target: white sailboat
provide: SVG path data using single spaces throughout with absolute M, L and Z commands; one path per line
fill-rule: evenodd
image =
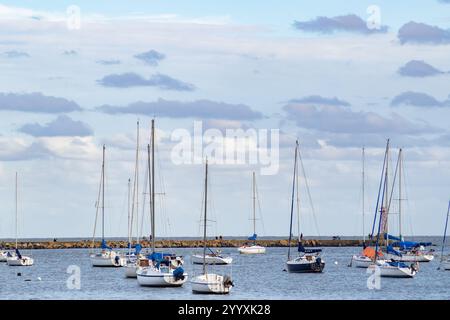
M 101 182 L 100 189 L 101 187 L 102 201 L 101 205 L 102 213 L 102 234 L 101 251 L 96 253 L 91 253 L 90 256 L 91 265 L 94 267 L 121 267 L 125 264 L 125 259 L 118 253 L 113 250 L 107 245 L 104 234 L 105 194 L 105 147 L 103 144 L 102 163 Z M 96 224 L 95 222 L 94 231 L 94 236 L 92 242 L 94 244 Z M 97 212 L 98 214 L 98 205 L 97 207 Z M 97 215 L 96 216 L 96 223 L 97 221 Z
M 379 222 L 374 262 L 368 267 L 369 269 L 378 268 L 381 277 L 404 278 L 411 278 L 415 276 L 418 270 L 418 265 L 415 263 L 408 266 L 408 265 L 402 262 L 391 260 L 378 260 L 378 247 L 381 234 L 385 236 L 385 245 L 386 253 L 390 253 L 393 252 L 389 244 L 389 215 L 390 199 L 391 199 L 389 191 L 388 175 L 389 171 L 389 140 L 388 138 L 386 147 L 384 164 L 383 168 L 384 172 L 383 191 L 381 199 L 381 203 L 385 203 L 381 206 Z
M 298 141 L 296 141 L 294 166 L 292 190 L 291 200 L 290 221 L 290 226 L 288 246 L 288 252 L 286 264 L 287 271 L 291 273 L 318 273 L 322 272 L 325 266 L 325 262 L 321 257 L 321 249 L 305 249 L 299 238 L 298 247 L 299 256 L 292 258 L 291 255 L 291 250 L 292 232 L 293 216 L 294 206 L 295 190 L 299 188 L 298 179 L 298 162 L 300 154 Z M 297 203 L 297 209 L 298 207 L 298 201 Z
M 439 269 L 446 270 L 450 270 L 450 257 L 449 255 L 445 256 L 444 253 L 446 243 L 446 239 L 448 223 L 450 214 L 450 201 L 449 201 L 447 213 L 443 239 L 441 253 L 441 257 Z
M 204 210 L 203 243 L 203 256 L 202 254 L 203 262 L 203 267 L 202 274 L 193 278 L 191 281 L 191 284 L 193 293 L 210 294 L 226 294 L 230 293 L 233 284 L 230 276 L 222 275 L 207 272 L 207 256 L 206 252 L 207 248 L 207 205 L 208 195 L 207 191 L 208 179 L 208 162 L 206 159 L 205 170 L 204 202 Z
M 255 172 L 253 172 L 252 176 L 253 196 L 253 200 L 252 205 L 253 203 L 253 235 L 247 239 L 254 242 L 250 245 L 244 245 L 238 248 L 238 252 L 241 254 L 263 254 L 266 252 L 266 248 L 262 246 L 256 244 L 257 237 L 256 230 L 256 185 Z
M 398 240 L 392 244 L 392 247 L 395 251 L 395 253 L 387 253 L 386 257 L 394 261 L 405 262 L 431 262 L 434 258 L 434 254 L 432 250 L 425 250 L 424 243 L 420 243 L 411 241 L 404 241 L 402 234 L 402 172 L 403 166 L 402 149 L 400 149 L 399 152 L 396 171 L 398 171 L 398 191 L 399 195 L 398 200 L 398 214 L 399 222 L 398 220 L 399 230 L 399 237 L 393 240 Z
M 150 198 L 150 205 L 152 236 L 152 253 L 149 257 L 149 262 L 147 266 L 139 266 L 136 272 L 138 284 L 142 286 L 161 287 L 180 287 L 187 281 L 188 275 L 182 267 L 183 261 L 181 257 L 178 257 L 172 254 L 165 254 L 161 252 L 156 252 L 155 238 L 155 153 L 155 133 L 154 120 L 152 120 L 151 127 L 151 157 L 150 154 L 150 144 L 147 149 L 148 152 L 149 180 Z
M 130 179 L 128 185 L 128 251 L 125 257 L 125 263 L 124 267 L 125 277 L 130 278 L 137 278 L 137 269 L 141 266 L 148 266 L 149 264 L 148 259 L 144 256 L 140 254 L 142 248 L 139 242 L 138 227 L 137 228 L 138 219 L 137 215 L 139 208 L 139 140 L 139 132 L 140 134 L 139 120 L 137 123 L 136 150 L 135 171 L 134 177 L 133 198 L 130 213 Z M 132 246 L 133 221 L 137 222 L 136 223 L 136 244 Z M 131 251 L 134 246 L 134 252 Z
M 34 262 L 33 258 L 26 256 L 21 255 L 21 254 L 18 247 L 18 175 L 16 171 L 15 180 L 15 235 L 15 252 L 14 254 L 8 253 L 6 255 L 6 261 L 9 266 L 31 266 L 35 263 Z
M 353 255 L 350 265 L 357 268 L 365 268 L 369 267 L 372 263 L 373 255 L 373 249 L 369 248 L 366 248 L 365 243 L 365 185 L 365 148 L 362 148 L 362 238 L 364 247 L 362 252 L 358 255 Z

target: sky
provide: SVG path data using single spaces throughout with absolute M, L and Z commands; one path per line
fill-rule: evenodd
M 148 197 L 145 193 L 146 157 L 150 120 L 155 117 L 157 130 L 157 236 L 198 236 L 202 202 L 204 168 L 201 161 L 190 164 L 174 164 L 172 153 L 177 143 L 170 137 L 181 128 L 195 136 L 194 123 L 201 121 L 204 129 L 279 130 L 279 166 L 275 174 L 262 174 L 262 163 L 210 164 L 210 235 L 246 236 L 252 233 L 252 171 L 256 172 L 258 191 L 257 234 L 264 236 L 289 236 L 290 198 L 295 139 L 299 139 L 306 178 L 300 177 L 300 231 L 306 235 L 362 235 L 361 148 L 365 147 L 365 234 L 371 230 L 386 139 L 391 139 L 391 163 L 394 168 L 399 147 L 404 151 L 404 171 L 402 203 L 403 231 L 410 236 L 442 234 L 450 192 L 450 59 L 450 0 L 411 1 L 281 1 L 173 1 L 4 1 L 0 4 L 0 238 L 14 238 L 14 174 L 19 174 L 19 237 L 91 237 L 93 232 L 101 165 L 101 146 L 106 144 L 105 236 L 126 236 L 128 178 L 133 179 L 135 167 L 136 121 L 140 122 L 138 234 L 148 234 Z M 397 204 L 393 204 L 390 225 L 392 233 L 398 232 Z M 310 203 L 306 181 L 312 198 Z

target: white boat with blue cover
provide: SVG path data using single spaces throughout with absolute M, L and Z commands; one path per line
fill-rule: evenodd
M 413 278 L 416 274 L 418 270 L 418 265 L 417 263 L 410 265 L 408 265 L 402 262 L 390 261 L 377 261 L 376 263 L 372 264 L 367 268 L 371 269 L 378 268 L 380 277 L 403 278 Z

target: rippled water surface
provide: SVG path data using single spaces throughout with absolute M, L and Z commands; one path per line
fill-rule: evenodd
M 323 274 L 290 274 L 283 271 L 287 248 L 268 248 L 265 255 L 244 256 L 238 254 L 235 248 L 225 248 L 222 252 L 233 255 L 234 261 L 232 267 L 219 267 L 222 271 L 231 272 L 235 286 L 230 296 L 203 296 L 193 295 L 188 281 L 182 288 L 156 288 L 140 287 L 135 279 L 125 279 L 123 268 L 94 268 L 90 266 L 89 251 L 85 249 L 51 250 L 33 250 L 28 252 L 35 260 L 35 265 L 31 267 L 9 267 L 4 263 L 0 263 L 0 299 L 177 299 L 325 299 L 450 299 L 450 271 L 437 271 L 438 261 L 421 264 L 419 274 L 414 279 L 395 279 L 381 278 L 381 290 L 368 290 L 367 285 L 368 274 L 365 269 L 347 268 L 352 254 L 357 253 L 360 248 L 341 248 L 324 248 L 323 256 L 327 264 Z M 66 272 L 69 265 L 79 265 L 81 272 L 81 290 L 71 290 L 67 288 L 66 281 L 70 275 Z M 192 249 L 177 249 L 176 253 L 185 255 L 185 269 L 191 276 L 194 268 L 189 259 Z M 195 271 L 200 269 L 195 266 Z M 18 276 L 19 271 L 22 275 Z

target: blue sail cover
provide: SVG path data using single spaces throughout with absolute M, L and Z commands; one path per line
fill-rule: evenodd
M 389 237 L 389 240 L 401 241 L 403 240 L 399 238 L 388 234 L 384 234 L 384 238 L 386 241 Z
M 404 241 L 399 241 L 392 243 L 393 248 L 394 247 L 398 247 L 404 250 L 415 248 L 422 246 L 427 247 L 425 246 L 430 246 L 433 244 L 430 242 L 422 242 Z
M 170 257 L 174 255 L 170 253 L 154 252 L 153 253 L 147 256 L 147 258 L 153 261 L 160 261 L 164 260 L 165 257 Z
M 134 245 L 133 247 L 135 250 L 134 254 L 137 255 L 141 252 L 142 248 L 143 247 L 139 244 Z
M 303 243 L 299 243 L 298 246 L 298 252 L 311 253 L 317 253 L 322 251 L 322 249 L 309 249 L 303 248 L 305 247 L 301 244 Z
M 401 257 L 402 255 L 399 251 L 395 250 L 392 246 L 387 246 L 387 253 L 396 255 Z
M 249 240 L 255 241 L 257 238 L 257 234 L 253 234 L 252 236 L 248 237 L 248 241 Z
M 112 250 L 112 248 L 107 245 L 106 240 L 103 239 L 101 244 L 101 248 L 104 249 Z

